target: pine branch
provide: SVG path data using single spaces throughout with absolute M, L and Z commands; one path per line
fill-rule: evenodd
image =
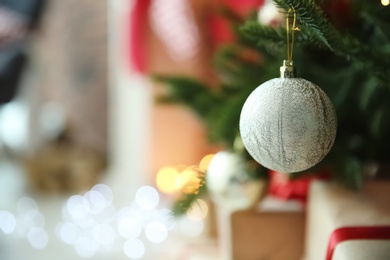
M 261 58 L 258 53 L 250 49 L 239 46 L 233 46 L 229 45 L 221 48 L 217 53 L 214 60 L 215 67 L 222 85 L 234 86 L 235 87 L 227 89 L 221 87 L 222 95 L 229 97 L 241 92 L 242 90 L 242 86 L 253 86 L 258 85 L 261 81 L 260 79 L 261 75 L 257 76 L 262 69 Z M 234 88 L 236 91 L 231 92 Z
M 272 27 L 260 25 L 258 21 L 247 21 L 239 28 L 239 32 L 247 39 L 253 43 L 257 46 L 263 46 L 271 42 L 275 44 L 285 44 L 286 40 L 286 36 L 285 29 L 280 27 Z
M 333 169 L 332 173 L 336 179 L 346 187 L 352 189 L 357 190 L 362 188 L 363 182 L 363 168 L 359 159 L 355 156 L 349 153 L 344 149 L 336 145 L 332 150 L 328 156 L 332 161 L 330 165 Z
M 205 175 L 199 176 L 200 178 L 200 185 L 197 191 L 193 193 L 188 193 L 190 194 L 183 193 L 182 196 L 179 200 L 175 201 L 172 207 L 172 212 L 173 216 L 178 217 L 185 214 L 186 213 L 191 209 L 198 199 L 204 196 L 207 192 L 207 190 L 205 182 Z
M 239 31 L 246 40 L 250 43 L 257 47 L 269 47 L 271 44 L 275 46 L 283 46 L 285 49 L 286 41 L 286 29 L 281 27 L 273 27 L 265 26 L 260 24 L 256 21 L 248 21 L 242 25 L 239 29 Z M 302 29 L 296 33 L 295 40 L 295 45 L 311 43 L 320 47 L 330 48 L 318 41 L 317 36 L 310 30 Z
M 152 78 L 158 82 L 163 83 L 168 86 L 170 91 L 168 94 L 162 95 L 157 98 L 157 101 L 169 103 L 180 103 L 185 104 L 188 106 L 202 118 L 206 118 L 215 105 L 221 102 L 221 98 L 215 93 L 211 91 L 209 87 L 202 83 L 198 81 L 184 77 L 176 76 L 168 76 L 156 75 Z
M 337 45 L 337 40 L 336 33 L 335 29 L 331 26 L 329 21 L 326 15 L 322 9 L 318 6 L 314 0 L 274 0 L 275 4 L 287 11 L 293 6 L 296 12 L 297 18 L 303 28 L 300 30 L 308 30 L 307 34 L 312 38 L 316 39 L 319 43 L 331 50 Z

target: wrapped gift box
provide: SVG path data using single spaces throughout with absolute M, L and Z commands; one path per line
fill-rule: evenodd
M 238 212 L 232 215 L 231 221 L 232 227 L 232 249 L 233 259 L 257 260 L 261 259 L 274 260 L 297 260 L 301 259 L 303 252 L 304 218 L 303 212 L 254 212 L 247 211 L 245 212 Z
M 329 183 L 316 181 L 311 184 L 307 213 L 305 252 L 304 260 L 310 260 L 327 259 L 327 255 L 331 248 L 328 249 L 331 236 L 337 235 L 335 241 L 333 248 L 334 250 L 332 255 L 329 254 L 328 259 L 339 260 L 351 260 L 366 259 L 375 260 L 390 259 L 390 182 L 372 182 L 366 183 L 363 189 L 359 192 L 355 192 L 347 190 L 334 183 Z
M 304 213 L 302 204 L 296 201 L 288 201 L 267 197 L 260 203 L 256 209 L 233 212 L 233 213 L 219 211 L 217 216 L 220 250 L 220 259 L 227 260 L 257 260 L 261 259 L 274 260 L 300 260 L 303 254 L 304 232 Z

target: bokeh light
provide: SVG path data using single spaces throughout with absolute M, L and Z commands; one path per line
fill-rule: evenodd
M 103 211 L 99 213 L 94 215 L 94 219 L 97 221 L 101 223 L 107 223 L 112 221 L 115 220 L 116 216 L 116 208 L 112 204 L 107 207 L 103 209 Z
M 168 239 L 169 230 L 174 229 L 177 220 L 173 218 L 171 210 L 166 208 L 157 209 L 160 199 L 158 191 L 151 186 L 143 186 L 136 191 L 134 200 L 126 207 L 116 209 L 113 203 L 113 192 L 107 185 L 99 184 L 83 194 L 75 195 L 68 198 L 62 206 L 62 212 L 63 222 L 58 223 L 56 227 L 56 233 L 59 240 L 73 247 L 81 257 L 92 258 L 99 253 L 114 251 L 117 239 L 124 239 L 123 252 L 130 259 L 142 259 L 145 255 L 145 240 L 159 245 Z M 20 228 L 20 233 L 35 249 L 44 249 L 49 244 L 49 236 L 44 229 L 45 223 L 45 217 L 38 209 L 36 202 L 32 198 L 24 197 L 18 201 L 17 208 L 19 213 L 16 218 L 8 211 L 0 210 L 0 228 L 5 233 L 11 233 L 16 228 Z M 189 167 L 181 165 L 170 168 L 176 172 L 175 185 L 181 168 L 183 176 L 182 181 L 188 184 L 195 180 L 199 182 L 198 174 L 199 170 L 196 166 Z M 199 221 L 191 228 L 182 223 L 182 228 L 187 236 L 193 237 L 202 232 L 203 228 L 203 222 Z M 203 208 L 196 210 L 204 212 Z M 198 215 L 194 219 L 201 219 Z M 192 225 L 189 221 L 185 223 Z
M 24 148 L 27 144 L 28 128 L 28 111 L 26 105 L 19 101 L 15 100 L 2 105 L 0 112 L 0 138 L 5 144 L 11 148 L 16 150 L 20 150 Z
M 98 248 L 98 246 L 97 242 L 90 237 L 86 236 L 83 236 L 78 239 L 75 245 L 76 252 L 80 255 L 84 257 L 90 257 L 94 256 Z
M 159 201 L 159 195 L 156 189 L 150 186 L 141 186 L 136 192 L 136 196 L 135 200 L 137 204 L 140 208 L 148 210 L 154 208 L 158 205 Z
M 173 216 L 172 211 L 169 209 L 164 208 L 159 210 L 158 209 L 158 213 L 157 220 L 164 224 L 167 228 L 168 230 L 172 230 L 175 226 L 176 222 L 176 220 Z
M 133 207 L 124 207 L 120 208 L 117 214 L 117 222 L 119 222 L 122 218 L 129 217 L 134 217 L 138 219 L 139 215 L 137 208 Z
M 199 164 L 199 168 L 202 172 L 206 172 L 208 168 L 211 161 L 215 155 L 216 154 L 209 154 L 205 156 L 204 156 L 200 162 Z
M 17 210 L 20 215 L 22 215 L 26 213 L 31 210 L 36 210 L 38 209 L 37 204 L 32 198 L 27 197 L 23 197 L 19 199 L 17 203 Z
M 207 215 L 208 211 L 208 206 L 206 202 L 205 201 L 201 199 L 197 199 L 196 201 L 187 213 L 187 215 L 190 220 L 197 221 L 203 220 Z
M 26 222 L 23 216 L 24 215 L 20 215 L 16 217 L 16 230 L 18 235 L 22 237 L 26 237 L 28 233 L 29 229 L 33 227 L 31 222 Z
M 103 196 L 105 199 L 106 203 L 106 207 L 110 206 L 112 204 L 113 200 L 113 193 L 112 189 L 108 186 L 104 184 L 97 184 L 90 190 L 92 191 L 96 191 L 103 195 Z
M 178 175 L 179 177 L 179 173 L 177 169 L 173 167 L 162 167 L 158 172 L 156 178 L 156 184 L 160 191 L 169 194 L 173 193 L 177 191 L 177 184 L 176 186 Z
M 94 190 L 89 190 L 84 196 L 84 197 L 88 202 L 90 206 L 90 213 L 95 214 L 97 214 L 103 211 L 106 206 L 106 201 L 103 195 L 99 192 Z
M 60 227 L 59 234 L 61 239 L 66 243 L 70 244 L 74 244 L 79 238 L 81 234 L 80 228 L 75 224 L 73 223 L 65 222 L 67 223 L 63 223 Z
M 83 196 L 77 195 L 73 195 L 68 199 L 67 204 L 67 209 L 71 217 L 76 220 L 80 220 L 85 218 L 89 215 L 90 207 L 88 201 Z
M 46 232 L 46 231 L 41 228 L 36 228 L 34 227 L 29 230 L 27 237 L 28 240 L 31 245 L 32 246 L 37 249 L 43 249 L 47 246 L 48 242 L 48 236 Z
M 16 226 L 16 221 L 14 215 L 10 212 L 2 210 L 0 210 L 0 230 L 2 230 L 5 234 L 9 234 L 13 232 Z
M 143 257 L 145 253 L 145 248 L 144 244 L 141 240 L 137 239 L 130 239 L 126 241 L 123 246 L 123 250 L 127 257 L 131 258 L 132 259 L 139 259 Z
M 134 232 L 142 233 L 142 229 L 138 231 L 131 230 L 126 220 L 119 224 L 119 221 L 130 214 L 130 208 L 121 209 L 117 214 L 116 208 L 113 204 L 113 192 L 107 185 L 101 184 L 96 184 L 93 188 L 82 195 L 73 195 L 67 200 L 62 209 L 62 216 L 65 221 L 57 226 L 57 234 L 60 239 L 66 243 L 73 245 L 78 254 L 83 257 L 92 257 L 98 252 L 109 252 L 113 250 L 115 241 L 119 233 L 125 233 L 127 237 L 133 237 L 128 234 Z M 115 229 L 118 224 L 118 234 Z
M 200 186 L 200 174 L 204 173 L 200 172 L 199 168 L 195 166 L 190 166 L 183 170 L 179 176 L 177 184 L 180 189 L 183 193 L 189 194 L 196 193 L 198 190 Z
M 26 226 L 29 227 L 39 227 L 43 228 L 45 225 L 45 218 L 43 214 L 41 212 L 36 209 L 30 209 L 22 215 L 21 215 Z
M 390 0 L 381 0 L 382 5 L 384 6 L 388 6 L 390 4 Z
M 97 223 L 92 215 L 88 215 L 84 218 L 80 219 L 76 219 L 74 220 L 76 224 L 80 227 L 84 229 L 87 229 L 92 227 Z
M 138 212 L 139 216 L 138 219 L 139 219 L 142 226 L 144 227 L 151 222 L 158 219 L 159 215 L 158 216 L 158 212 L 156 209 L 150 210 L 144 210 L 140 209 Z
M 221 192 L 226 188 L 227 184 L 228 178 L 223 178 L 223 175 L 226 171 L 228 167 L 229 163 L 229 159 L 230 159 L 227 153 L 223 152 L 216 154 L 210 164 L 208 169 L 207 182 L 208 188 L 209 188 L 214 191 L 219 191 Z
M 38 210 L 38 206 L 35 200 L 31 198 L 27 197 L 23 197 L 18 200 L 17 205 L 17 210 L 18 214 L 16 218 L 16 229 L 19 235 L 30 240 L 32 236 L 44 237 L 40 241 L 45 241 L 44 236 L 45 232 L 41 232 L 45 225 L 45 218 L 43 214 Z M 33 240 L 31 243 L 33 247 L 40 248 L 44 243 L 39 244 L 38 240 L 35 245 Z
M 168 233 L 166 226 L 162 223 L 158 221 L 151 221 L 145 228 L 145 234 L 147 238 L 150 242 L 157 243 L 161 243 L 167 239 Z
M 118 222 L 117 229 L 119 233 L 122 237 L 127 239 L 140 237 L 139 236 L 142 231 L 142 225 L 139 220 L 133 217 L 128 216 L 121 218 Z
M 92 235 L 96 242 L 97 242 L 101 245 L 109 245 L 113 243 L 115 239 L 115 233 L 113 229 L 110 225 L 106 224 L 99 224 L 95 226 L 94 227 L 92 231 Z
M 179 173 L 186 169 L 187 167 L 188 169 L 188 165 L 182 164 L 180 164 L 173 167 L 179 172 Z

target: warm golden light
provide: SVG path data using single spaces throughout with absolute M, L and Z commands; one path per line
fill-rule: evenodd
M 382 5 L 384 6 L 388 6 L 390 4 L 390 0 L 381 0 Z
M 200 174 L 204 174 L 195 166 L 190 166 L 185 169 L 185 170 L 181 172 L 177 180 L 177 188 L 181 190 L 184 193 L 189 194 L 196 193 L 198 190 L 200 186 Z
M 180 173 L 181 172 L 187 168 L 188 166 L 189 165 L 182 164 L 178 165 L 174 166 L 174 167 L 177 171 L 178 172 Z
M 216 154 L 209 154 L 205 156 L 204 156 L 199 165 L 200 170 L 204 172 L 206 172 L 210 163 L 210 162 L 215 155 Z
M 208 206 L 206 202 L 201 199 L 197 199 L 196 201 L 191 208 L 187 213 L 188 218 L 194 221 L 198 221 L 202 220 L 207 216 L 208 210 Z
M 156 184 L 159 190 L 165 193 L 170 194 L 176 192 L 178 188 L 177 185 L 177 181 L 179 174 L 179 173 L 176 168 L 172 167 L 162 167 L 157 174 L 156 179 Z

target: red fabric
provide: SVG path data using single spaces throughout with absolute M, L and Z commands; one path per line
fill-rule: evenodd
M 342 227 L 337 229 L 333 231 L 330 237 L 327 252 L 326 260 L 331 260 L 335 249 L 338 244 L 344 241 L 351 240 L 390 240 L 390 226 L 358 226 L 356 227 Z
M 148 12 L 151 0 L 135 0 L 132 8 L 130 12 L 130 33 L 129 37 L 130 39 L 129 46 L 130 44 L 129 50 L 130 62 L 133 70 L 144 73 L 146 70 L 147 62 L 146 55 L 147 51 L 146 50 L 145 38 L 146 24 L 148 20 Z
M 269 172 L 269 187 L 268 194 L 282 199 L 287 200 L 293 199 L 298 200 L 305 204 L 306 204 L 310 185 L 313 180 L 320 179 L 328 179 L 326 170 L 318 173 L 319 174 L 308 176 L 293 180 L 289 179 L 287 174 L 271 170 Z
M 215 12 L 210 16 L 209 21 L 209 26 L 210 30 L 209 32 L 211 36 L 213 46 L 217 47 L 222 44 L 228 43 L 234 41 L 234 36 L 231 29 L 228 21 L 223 17 L 222 17 Z M 225 6 L 235 12 L 240 16 L 244 18 L 248 13 L 248 12 L 257 8 L 264 4 L 264 0 L 220 0 L 218 3 L 219 6 Z
M 138 72 L 145 73 L 147 69 L 147 51 L 146 46 L 147 46 L 145 37 L 146 25 L 148 22 L 148 11 L 152 0 L 135 0 L 130 11 L 129 29 L 130 33 L 129 38 L 130 38 L 129 47 L 129 58 L 132 69 Z M 212 46 L 217 47 L 221 44 L 234 41 L 234 38 L 228 23 L 214 11 L 209 16 L 207 20 L 209 30 L 208 34 L 211 40 Z M 243 17 L 250 11 L 263 4 L 265 0 L 219 0 L 217 5 L 224 5 L 236 12 Z
M 215 49 L 222 44 L 229 43 L 234 41 L 234 37 L 230 27 L 228 23 L 221 17 L 215 16 L 211 16 L 213 17 L 210 17 L 208 22 L 209 26 L 209 33 L 212 43 L 214 49 Z
M 248 14 L 248 11 L 250 11 L 256 7 L 262 6 L 264 4 L 264 0 L 223 0 L 222 3 L 239 14 L 240 16 L 244 16 Z

